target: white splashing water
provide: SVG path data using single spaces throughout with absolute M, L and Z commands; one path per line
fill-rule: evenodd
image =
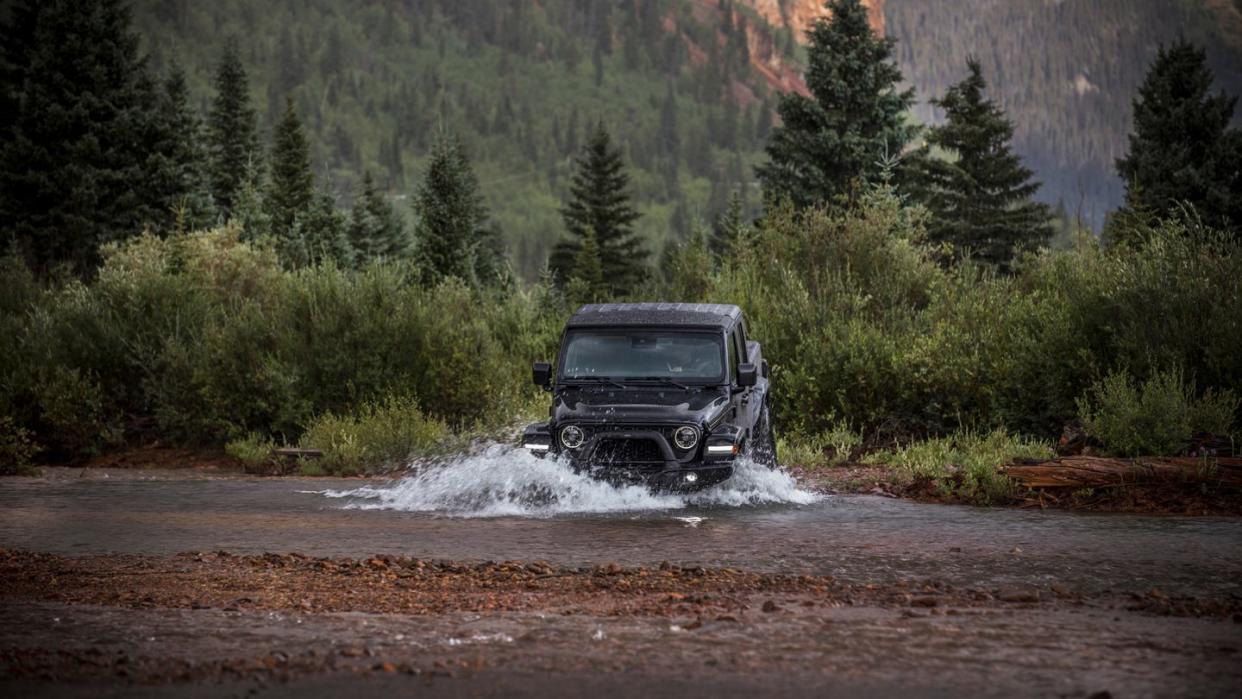
M 538 517 L 584 513 L 608 513 L 680 509 L 688 507 L 737 506 L 779 503 L 808 504 L 818 500 L 815 494 L 799 489 L 791 475 L 743 460 L 737 463 L 732 479 L 693 494 L 655 494 L 643 486 L 610 484 L 573 471 L 562 461 L 535 457 L 524 449 L 494 444 L 479 453 L 458 458 L 442 464 L 417 466 L 417 472 L 389 486 L 369 486 L 343 491 L 326 491 L 328 497 L 349 499 L 346 508 L 426 512 L 463 517 L 521 516 Z

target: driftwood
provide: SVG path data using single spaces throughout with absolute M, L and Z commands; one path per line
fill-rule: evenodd
M 1242 488 L 1242 457 L 1158 457 L 1131 459 L 1122 459 L 1087 456 L 1070 456 L 1042 462 L 1012 464 L 1003 468 L 1002 472 L 1023 486 L 1031 488 L 1073 488 L 1102 487 L 1176 482 L 1180 483 L 1201 482 Z

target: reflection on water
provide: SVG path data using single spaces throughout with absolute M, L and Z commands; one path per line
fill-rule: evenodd
M 1171 594 L 1242 594 L 1242 521 L 1231 519 L 1111 515 L 927 505 L 872 497 L 816 497 L 798 489 L 785 475 L 760 469 L 742 471 L 735 482 L 693 496 L 662 496 L 599 484 L 525 455 L 495 450 L 409 478 L 358 488 L 358 481 L 319 479 L 203 478 L 181 473 L 68 472 L 81 477 L 0 478 L 0 546 L 73 554 L 108 552 L 165 554 L 189 550 L 225 549 L 236 552 L 297 551 L 312 555 L 361 556 L 376 553 L 471 560 L 538 559 L 573 565 L 601 563 L 644 564 L 664 561 L 834 575 L 844 579 L 878 581 L 900 578 L 934 578 L 969 587 L 1059 583 L 1092 592 L 1105 589 L 1145 591 L 1157 586 Z

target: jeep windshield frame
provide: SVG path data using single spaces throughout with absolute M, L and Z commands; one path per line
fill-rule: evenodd
M 644 326 L 570 327 L 563 335 L 557 363 L 556 380 L 558 384 L 572 385 L 615 384 L 630 385 L 715 386 L 726 383 L 728 362 L 723 334 L 715 330 Z

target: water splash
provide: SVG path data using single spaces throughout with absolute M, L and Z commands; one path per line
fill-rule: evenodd
M 538 458 L 523 449 L 494 444 L 479 453 L 461 457 L 442 464 L 419 466 L 416 473 L 388 486 L 367 486 L 350 490 L 325 492 L 328 497 L 348 499 L 347 508 L 427 512 L 463 517 L 519 516 L 542 517 L 569 514 L 674 510 L 688 507 L 735 506 L 777 503 L 808 504 L 816 501 L 817 495 L 800 489 L 790 475 L 745 461 L 739 462 L 731 479 L 705 490 L 688 494 L 656 494 L 641 486 L 609 484 L 577 473 L 559 460 Z

